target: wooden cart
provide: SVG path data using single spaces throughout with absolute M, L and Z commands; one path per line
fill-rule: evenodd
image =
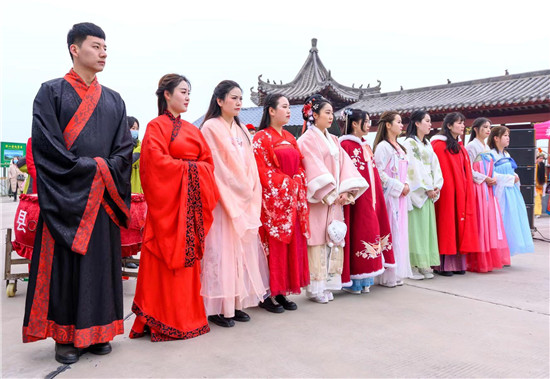
M 14 251 L 12 245 L 12 229 L 8 228 L 6 232 L 5 249 L 5 272 L 4 279 L 6 282 L 6 293 L 8 297 L 13 297 L 17 291 L 17 280 L 28 278 L 29 276 L 28 272 L 20 273 L 12 273 L 12 265 L 20 265 L 24 264 L 27 265 L 31 262 L 29 259 L 19 258 L 12 258 L 12 254 Z

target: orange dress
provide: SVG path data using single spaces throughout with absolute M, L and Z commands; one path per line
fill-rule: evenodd
M 142 144 L 140 175 L 148 210 L 145 226 L 136 291 L 132 311 L 137 315 L 130 334 L 130 339 L 144 336 L 147 327 L 150 331 L 152 341 L 162 341 L 191 338 L 208 332 L 209 328 L 200 291 L 200 263 L 204 250 L 204 241 L 213 220 L 212 212 L 220 196 L 214 178 L 214 167 L 211 152 L 200 131 L 189 123 L 167 113 L 150 121 Z

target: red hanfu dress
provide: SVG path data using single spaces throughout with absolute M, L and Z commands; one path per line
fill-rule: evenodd
M 263 245 L 268 257 L 271 296 L 294 294 L 299 294 L 302 288 L 310 283 L 307 250 L 307 238 L 309 238 L 309 208 L 307 200 L 307 192 L 305 172 L 301 162 L 302 156 L 293 135 L 287 131 L 283 129 L 282 134 L 270 127 L 255 134 L 253 146 L 262 188 L 262 210 L 261 217 L 262 225 L 259 230 Z
M 383 273 L 386 267 L 396 267 L 389 222 L 382 185 L 373 157 L 372 150 L 366 141 L 352 135 L 345 135 L 339 138 L 341 147 L 346 151 L 359 172 L 370 186 L 361 197 L 357 199 L 354 205 L 348 205 L 344 207 L 345 219 L 348 229 L 344 251 L 344 266 L 342 274 L 342 282 L 345 287 L 355 287 L 356 281 L 374 277 Z
M 441 260 L 440 271 L 459 271 L 466 270 L 466 263 L 465 254 L 479 251 L 476 210 L 471 166 L 468 154 L 461 141 L 459 143 L 460 149 L 457 154 L 452 154 L 446 147 L 446 136 L 436 135 L 431 140 L 434 151 L 439 160 L 445 184 L 441 189 L 440 198 L 435 204 L 439 252 Z
M 144 193 L 148 206 L 136 291 L 132 311 L 137 315 L 129 338 L 143 337 L 146 327 L 151 331 L 151 341 L 163 341 L 196 337 L 210 331 L 200 293 L 201 287 L 200 274 L 205 238 L 213 221 L 212 212 L 220 196 L 214 178 L 214 166 L 211 152 L 199 129 L 187 122 L 167 113 L 152 120 L 148 125 L 142 146 L 140 174 Z

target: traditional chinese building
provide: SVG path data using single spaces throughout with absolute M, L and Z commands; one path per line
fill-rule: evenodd
M 380 81 L 376 87 L 370 88 L 370 85 L 363 89 L 363 84 L 356 88 L 354 84 L 350 87 L 341 84 L 332 78 L 331 71 L 326 69 L 319 57 L 317 46 L 317 39 L 314 38 L 307 59 L 296 76 L 291 82 L 284 84 L 271 83 L 268 78 L 266 82 L 262 80 L 262 74 L 258 76 L 258 88 L 256 92 L 251 87 L 251 99 L 253 103 L 259 106 L 263 106 L 265 98 L 270 94 L 275 93 L 284 95 L 289 101 L 291 105 L 303 105 L 306 99 L 314 94 L 320 94 L 330 100 L 335 110 L 343 108 L 359 101 L 371 94 L 376 94 L 380 93 Z
M 467 117 L 466 125 L 470 126 L 474 119 L 481 116 L 490 118 L 493 124 L 523 123 L 528 124 L 550 120 L 550 70 L 545 70 L 509 75 L 506 71 L 505 75 L 454 83 L 449 82 L 440 85 L 382 93 L 380 80 L 375 87 L 349 86 L 338 83 L 332 76 L 331 70 L 327 70 L 320 58 L 316 39 L 312 39 L 312 43 L 307 59 L 293 81 L 284 84 L 262 79 L 263 75 L 259 75 L 257 89 L 251 88 L 251 100 L 259 107 L 243 108 L 239 117 L 242 122 L 258 125 L 261 119 L 263 102 L 269 93 L 279 93 L 287 97 L 291 105 L 291 119 L 286 128 L 296 135 L 300 133 L 303 122 L 301 108 L 306 99 L 313 94 L 320 93 L 331 101 L 338 117 L 344 107 L 358 108 L 369 112 L 373 121 L 373 129 L 375 129 L 376 119 L 385 111 L 390 110 L 399 111 L 405 124 L 408 118 L 414 110 L 423 109 L 430 113 L 434 128 L 439 128 L 444 117 L 447 113 L 459 111 Z M 334 124 L 330 131 L 335 134 L 341 134 Z M 196 126 L 203 120 L 201 118 L 195 122 Z

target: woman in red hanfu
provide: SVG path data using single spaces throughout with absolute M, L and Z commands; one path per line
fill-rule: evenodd
M 342 275 L 342 283 L 344 291 L 355 294 L 367 293 L 374 282 L 373 278 L 383 273 L 386 267 L 396 267 L 394 255 L 388 215 L 386 207 L 383 189 L 377 168 L 374 162 L 373 152 L 364 137 L 368 134 L 370 120 L 367 112 L 357 109 L 345 108 L 342 113 L 344 120 L 344 135 L 339 138 L 340 144 L 349 156 L 359 172 L 365 179 L 369 185 L 367 191 L 352 205 L 344 206 L 345 219 L 348 229 L 344 251 L 344 265 Z
M 204 241 L 213 221 L 212 212 L 220 196 L 214 178 L 214 166 L 210 149 L 198 128 L 180 118 L 180 113 L 186 112 L 189 103 L 190 83 L 184 76 L 169 74 L 161 78 L 157 91 L 159 115 L 148 124 L 141 151 L 141 162 L 140 173 L 143 190 L 148 205 L 136 292 L 132 309 L 136 316 L 129 338 L 141 337 L 149 329 L 153 342 L 192 338 L 208 332 L 209 328 L 200 291 L 200 263 L 204 250 Z
M 307 238 L 309 238 L 309 209 L 307 199 L 306 179 L 301 154 L 294 136 L 282 128 L 290 120 L 290 106 L 287 98 L 279 94 L 269 94 L 265 101 L 262 119 L 259 126 L 259 131 L 255 134 L 253 147 L 262 187 L 262 208 L 260 233 L 265 250 L 268 255 L 270 286 L 270 296 L 258 305 L 272 313 L 280 313 L 285 310 L 297 310 L 297 305 L 284 296 L 290 294 L 300 294 L 302 288 L 310 283 L 307 250 Z
M 441 131 L 431 139 L 432 146 L 439 160 L 445 184 L 441 189 L 439 201 L 435 205 L 440 262 L 440 266 L 435 267 L 436 271 L 442 276 L 451 276 L 455 274 L 465 274 L 466 267 L 466 254 L 479 251 L 476 210 L 471 166 L 468 154 L 459 137 L 463 133 L 465 117 L 461 113 L 455 112 L 446 115 L 443 121 Z

